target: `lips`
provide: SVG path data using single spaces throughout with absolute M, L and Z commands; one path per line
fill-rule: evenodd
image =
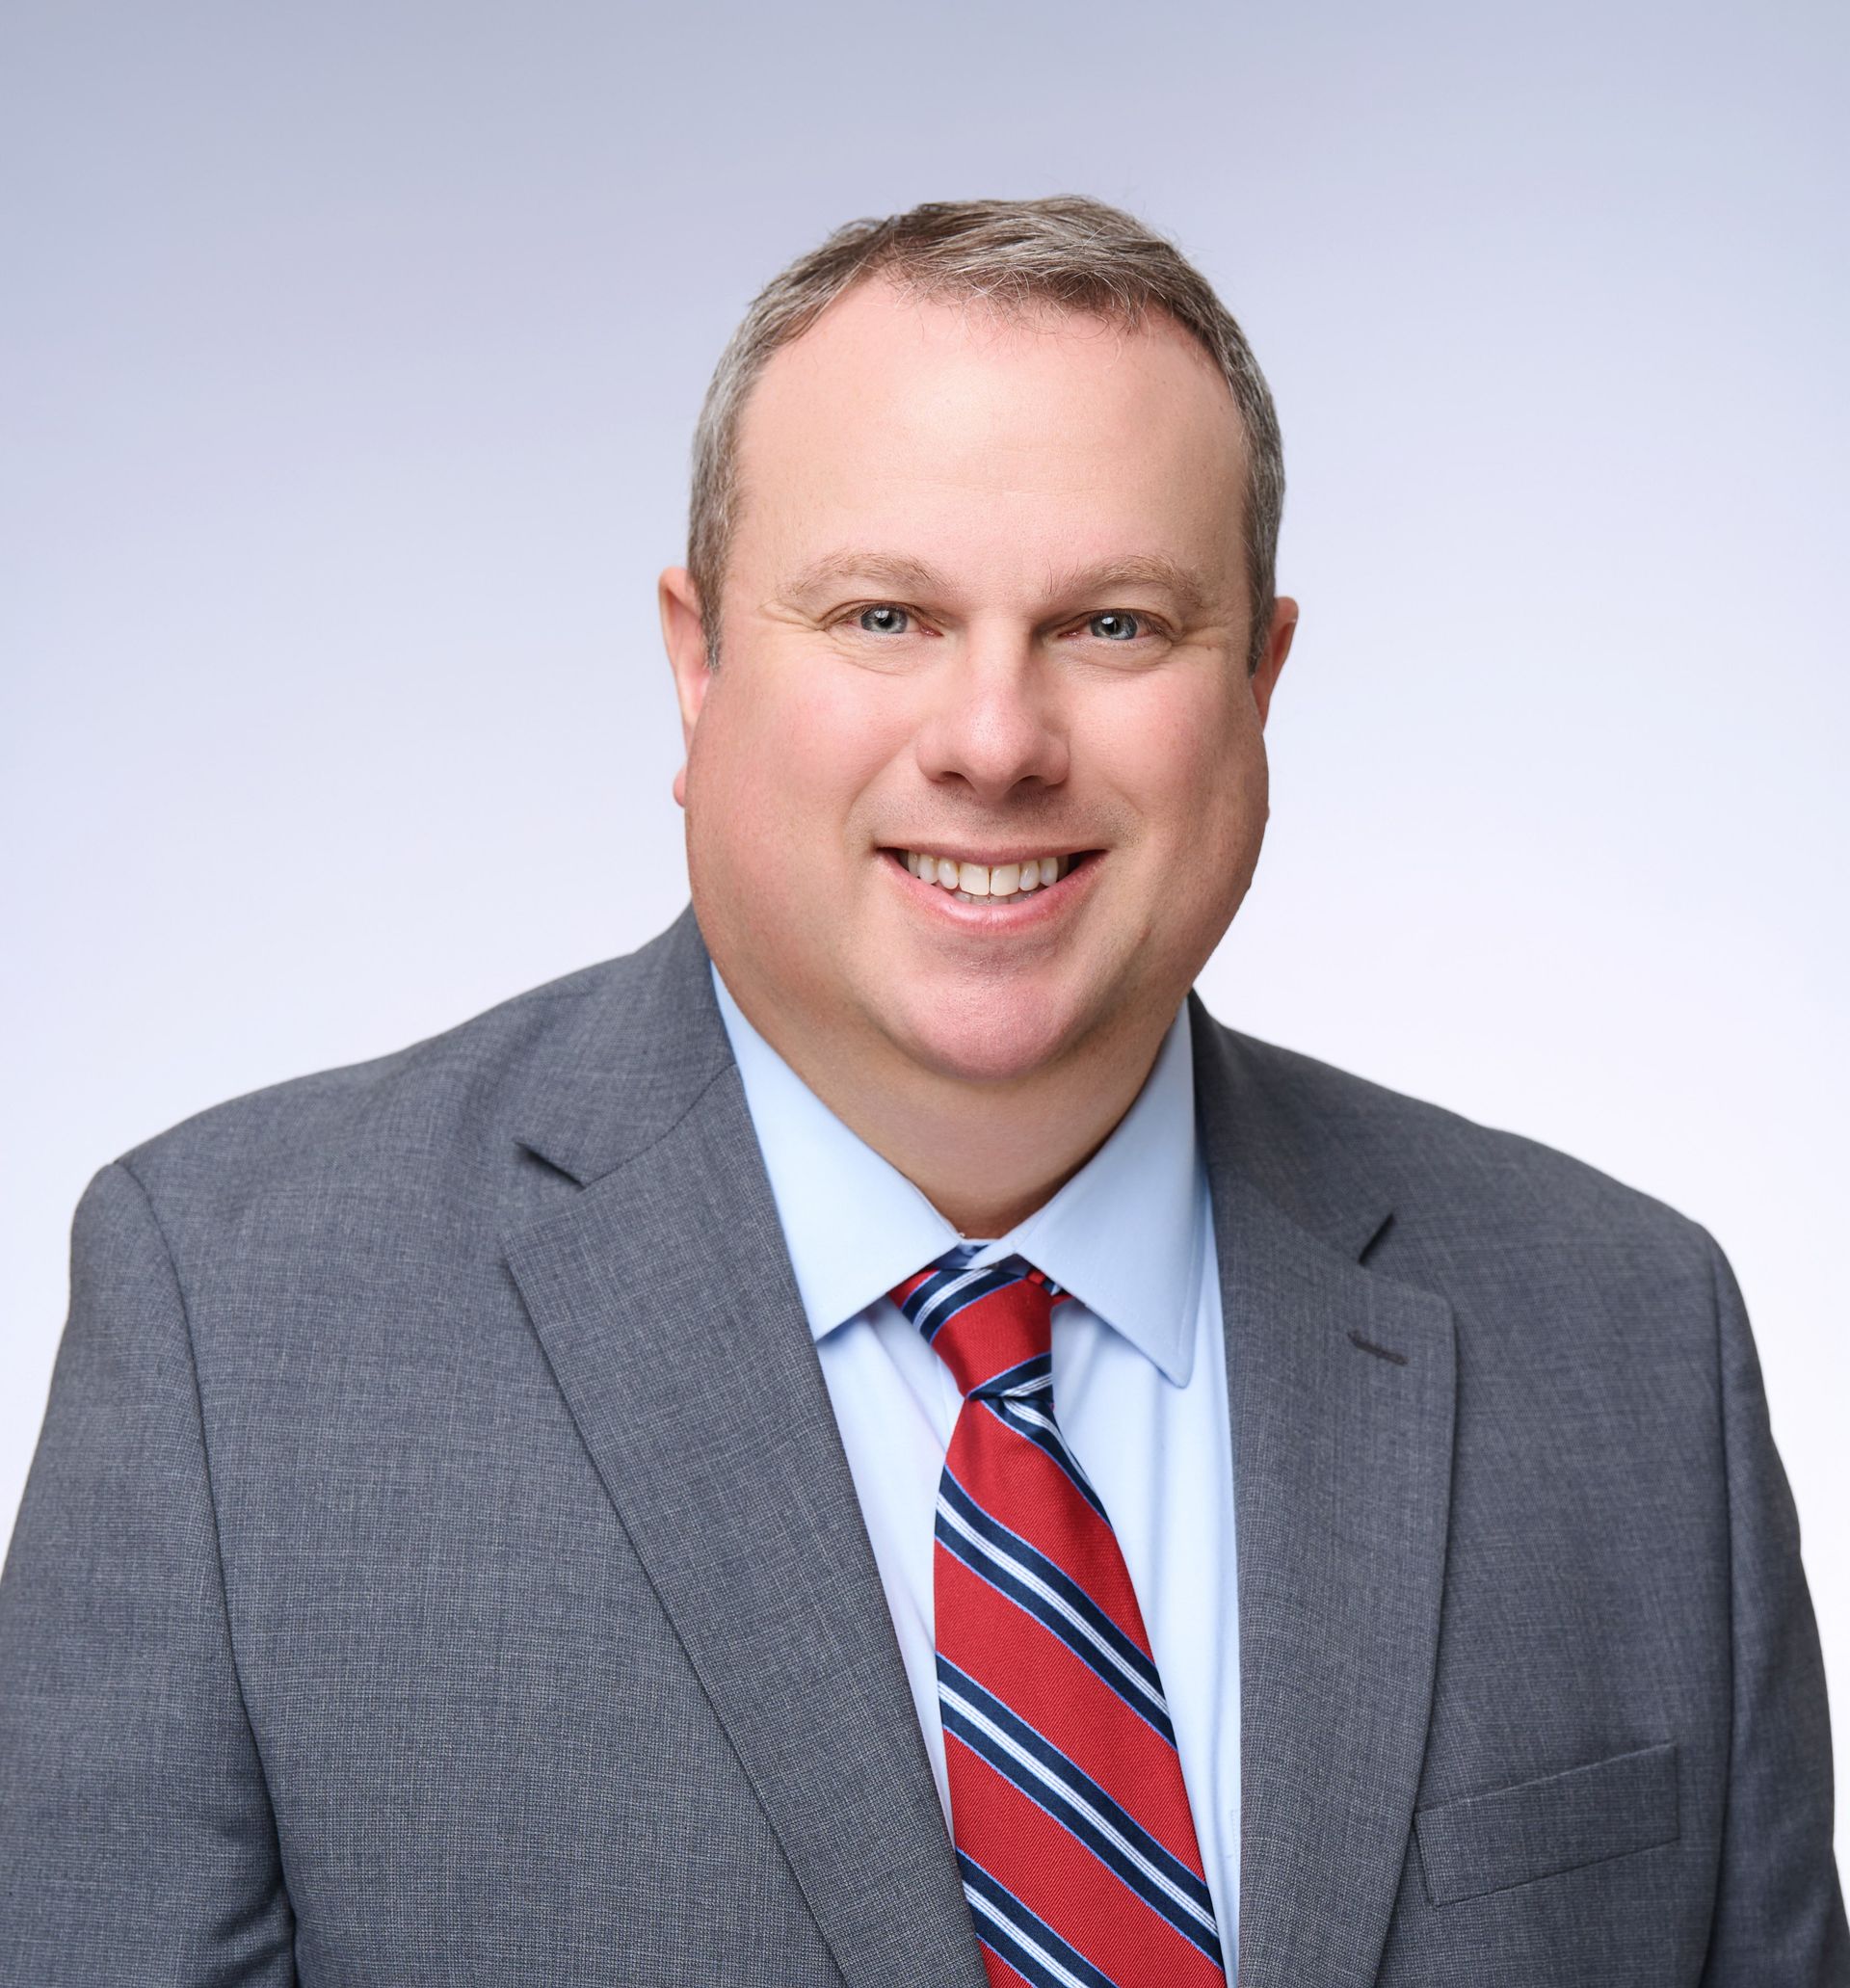
M 897 851 L 909 871 L 920 880 L 970 901 L 1006 900 L 1054 883 L 1067 872 L 1073 859 L 1064 854 L 1034 856 L 991 863 L 967 861 L 933 852 Z
M 981 862 L 946 853 L 888 848 L 883 854 L 946 900 L 993 909 L 1025 907 L 1041 893 L 1062 884 L 1099 851 L 1080 851 L 1016 858 L 994 862 Z

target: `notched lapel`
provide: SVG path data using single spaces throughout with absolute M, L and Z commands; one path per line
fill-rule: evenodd
M 507 1258 L 576 1422 L 642 1562 L 780 1842 L 824 1935 L 850 1987 L 987 1988 L 984 1973 L 859 1501 L 791 1271 L 736 1070 L 727 1059 L 662 1138 L 585 1189 L 570 1206 L 511 1238 Z M 700 956 L 701 986 L 683 990 L 719 1028 Z
M 1278 1101 L 1244 1083 L 1217 1024 L 1199 1017 L 1213 1036 L 1197 1059 L 1198 1095 L 1215 1214 L 1233 1420 L 1241 1676 L 1240 1988 L 1356 1988 L 1374 1980 L 1407 1850 L 1430 1714 L 1448 1524 L 1455 1389 L 1453 1312 L 1447 1300 L 1361 1267 L 1353 1259 L 1387 1219 L 1388 1201 Z M 1287 1212 L 1290 1180 L 1315 1182 L 1317 1206 Z
M 539 1083 L 521 1142 L 584 1185 L 571 1205 L 510 1238 L 507 1258 L 585 1443 L 851 1988 L 988 1988 L 882 1588 L 690 914 L 588 1008 L 573 1047 Z M 1390 1199 L 1351 1158 L 1343 1136 L 1285 1095 L 1194 1001 L 1197 1098 L 1215 1212 L 1234 1436 L 1241 1673 L 1241 1988 L 1355 1988 L 1374 1978 L 1406 1853 L 1430 1710 L 1449 1502 L 1454 1387 L 1453 1315 L 1446 1300 L 1361 1268 L 1356 1260 L 1390 1215 Z

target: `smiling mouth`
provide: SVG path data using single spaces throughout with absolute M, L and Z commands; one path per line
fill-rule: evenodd
M 1089 850 L 1028 858 L 994 865 L 972 862 L 934 853 L 888 848 L 883 852 L 921 882 L 942 889 L 962 902 L 991 905 L 1023 902 L 1032 894 L 1054 886 L 1100 852 Z

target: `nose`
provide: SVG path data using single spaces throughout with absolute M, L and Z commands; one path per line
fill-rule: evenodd
M 933 674 L 932 695 L 914 739 L 920 770 L 936 784 L 962 785 L 971 797 L 992 805 L 1004 803 L 1027 783 L 1052 788 L 1068 777 L 1069 746 L 1052 674 L 1028 642 L 1000 630 L 989 633 L 973 630 L 955 655 Z

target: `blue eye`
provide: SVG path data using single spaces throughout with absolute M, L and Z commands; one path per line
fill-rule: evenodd
M 1142 632 L 1139 616 L 1118 611 L 1109 611 L 1093 616 L 1088 625 L 1089 632 L 1096 637 L 1108 641 L 1122 642 L 1133 639 Z
M 866 631 L 881 634 L 904 633 L 911 622 L 907 610 L 887 604 L 881 604 L 862 610 L 858 619 L 859 625 Z

